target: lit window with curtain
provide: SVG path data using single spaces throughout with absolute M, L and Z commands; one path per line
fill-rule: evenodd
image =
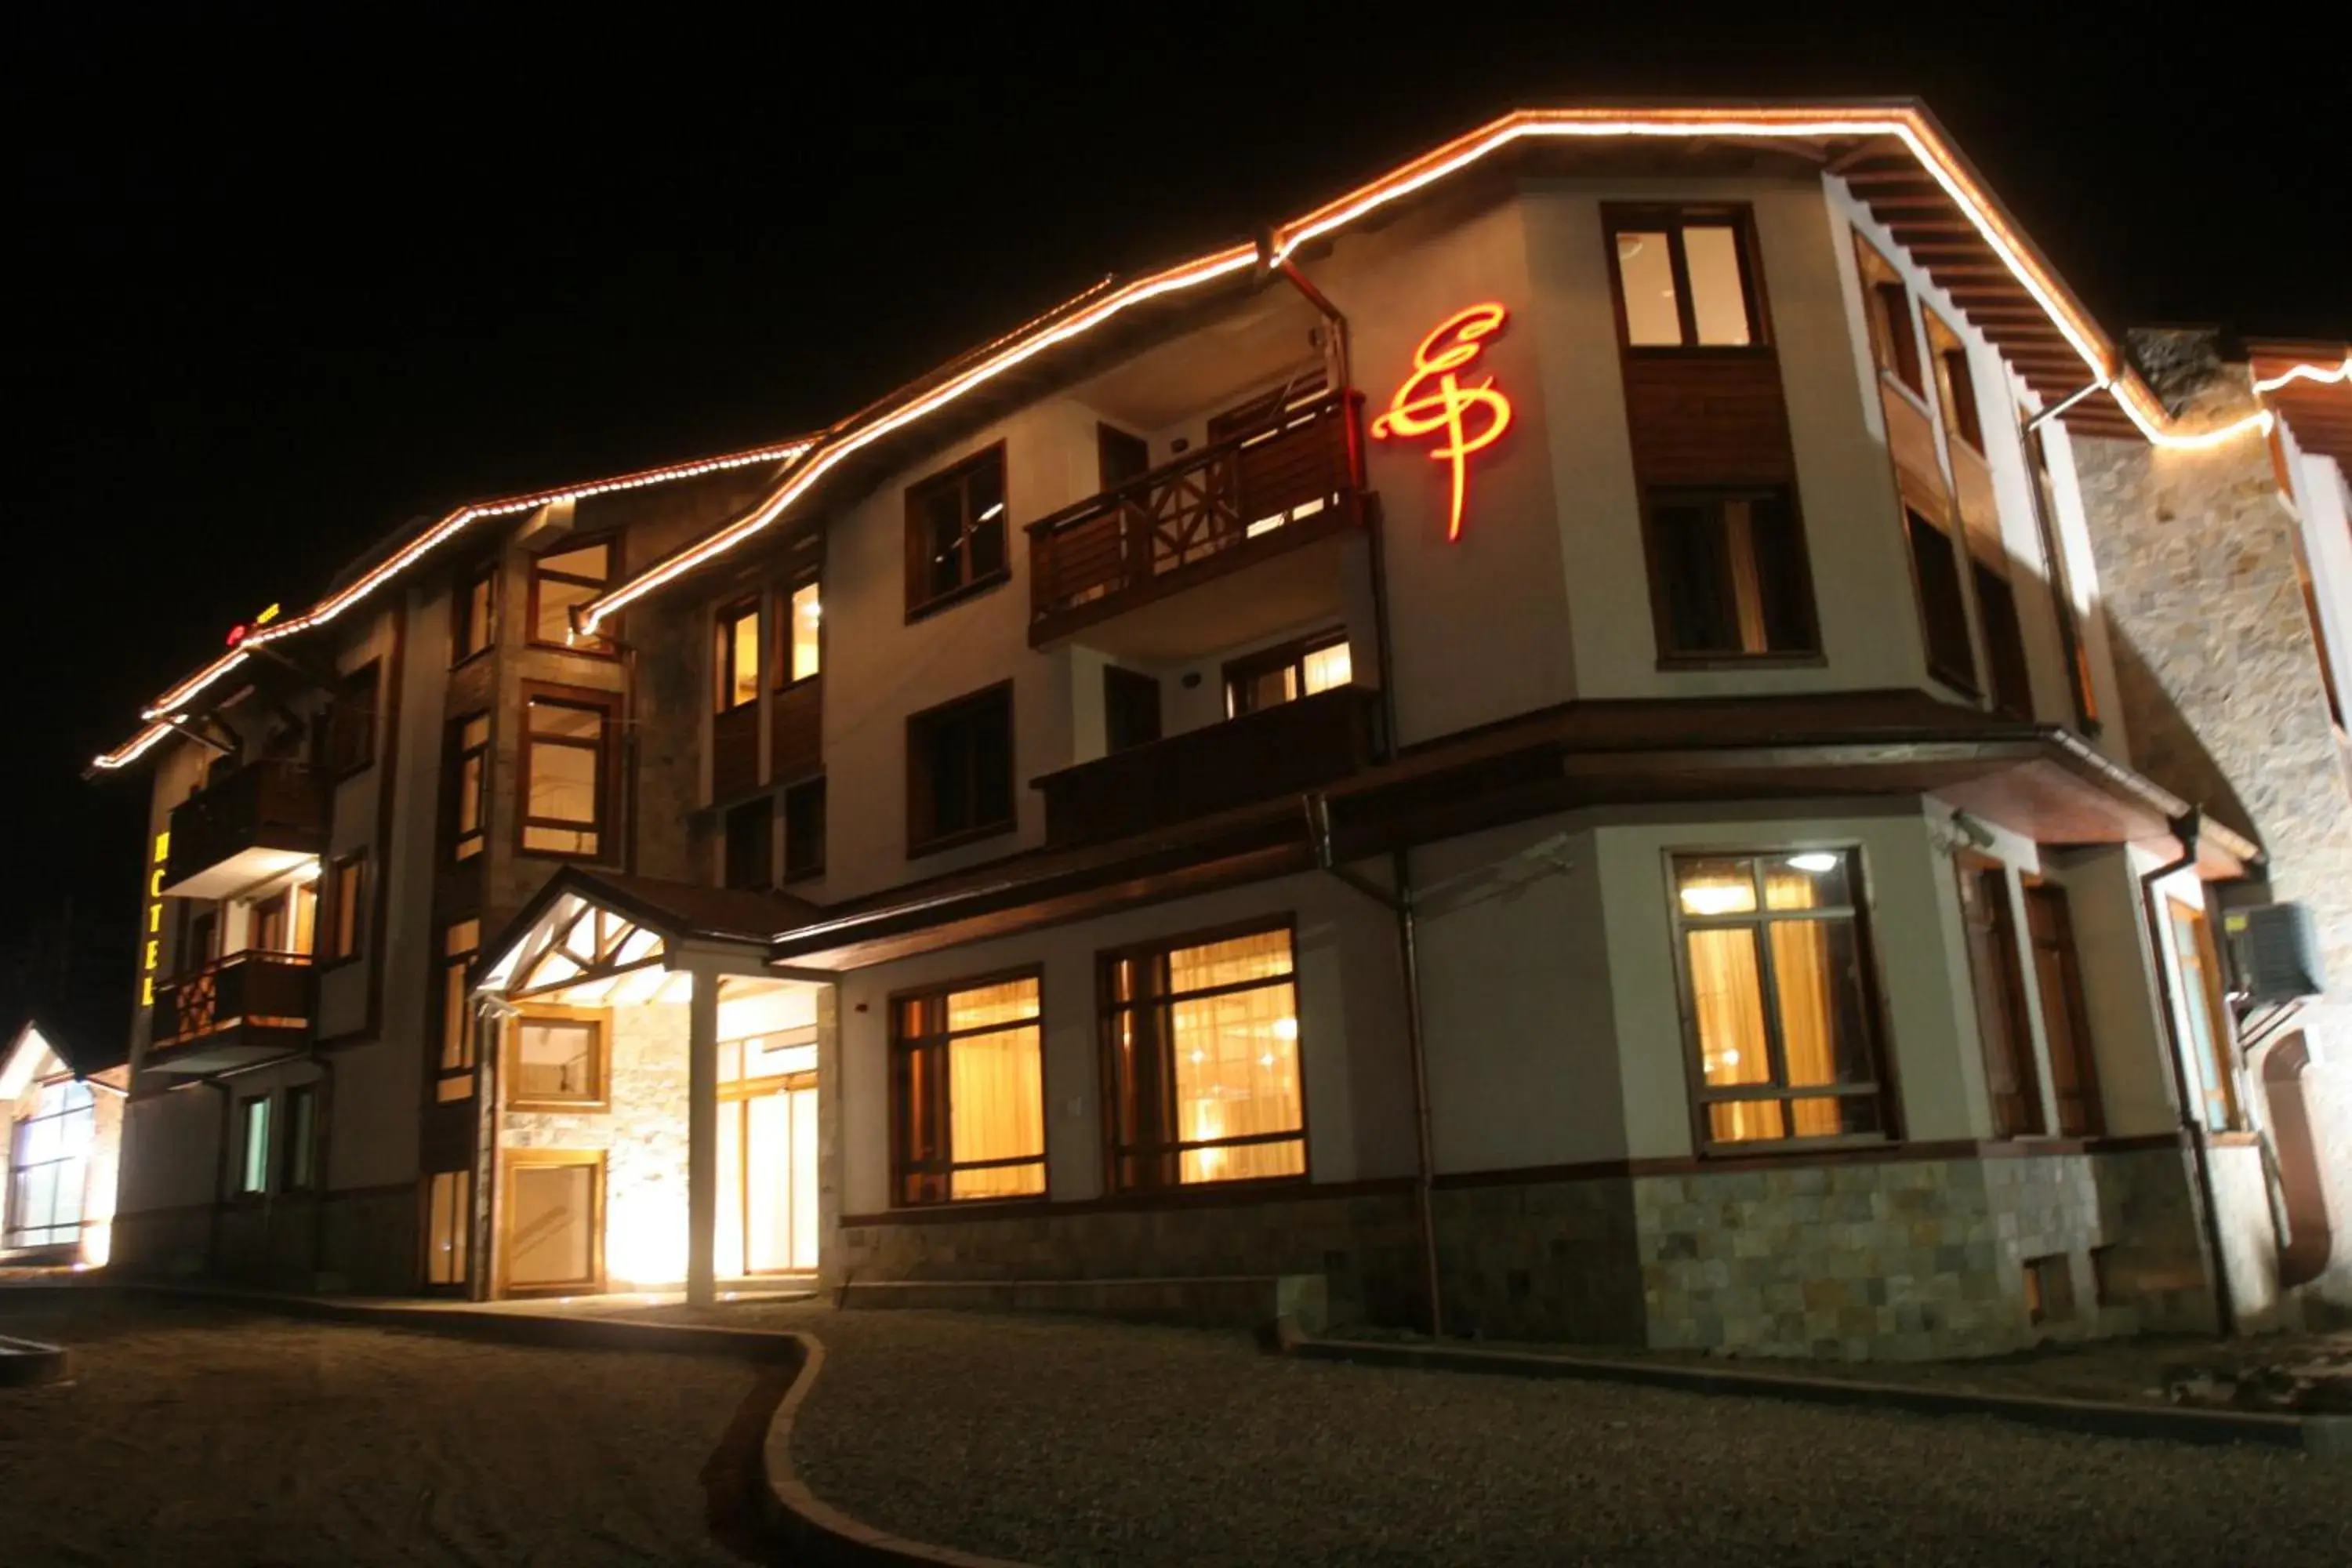
M 1304 1109 L 1292 933 L 1286 926 L 1213 940 L 1187 939 L 1105 955 L 1101 981 L 1109 1068 L 1115 1184 L 1121 1190 L 1305 1175 Z
M 1821 849 L 1766 854 L 1674 856 L 1675 914 L 1683 968 L 1683 1005 L 1697 1061 L 1694 1090 L 1704 1143 L 1710 1147 L 1803 1140 L 1879 1138 L 1888 1133 L 1871 1007 L 1856 859 L 1853 851 Z
M 80 1238 L 89 1155 L 95 1138 L 93 1099 L 88 1085 L 68 1079 L 42 1084 L 35 1097 L 32 1115 L 14 1122 L 10 1147 L 5 1245 L 12 1248 L 69 1244 Z
M 613 700 L 600 694 L 581 701 L 533 695 L 525 701 L 521 765 L 519 771 L 521 798 L 521 849 L 526 853 L 593 858 L 602 854 L 614 714 Z
M 822 603 L 820 584 L 813 579 L 798 584 L 783 595 L 783 616 L 778 637 L 777 682 L 780 687 L 796 684 L 821 673 Z
M 760 689 L 760 602 L 755 596 L 720 611 L 715 621 L 713 668 L 715 712 L 725 713 L 756 701 Z
M 1040 979 L 1032 974 L 983 983 L 967 983 L 896 998 L 892 1004 L 893 1202 L 900 1206 L 1043 1194 L 1045 1189 Z

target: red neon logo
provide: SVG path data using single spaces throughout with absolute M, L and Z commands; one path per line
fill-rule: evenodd
M 1501 331 L 1507 314 L 1501 303 L 1486 302 L 1470 307 L 1452 316 L 1427 335 L 1413 353 L 1414 372 L 1396 389 L 1388 410 L 1374 420 L 1370 429 L 1375 439 L 1444 434 L 1428 454 L 1433 461 L 1451 463 L 1451 507 L 1447 539 L 1458 540 L 1465 504 L 1467 458 L 1496 441 L 1512 421 L 1510 400 L 1493 387 L 1493 376 L 1465 385 L 1455 374 L 1483 353 L 1484 340 Z M 1471 427 L 1474 409 L 1481 427 Z

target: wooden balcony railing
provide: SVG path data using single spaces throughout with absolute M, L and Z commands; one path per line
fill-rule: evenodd
M 168 889 L 200 875 L 247 850 L 257 847 L 317 854 L 325 848 L 330 806 L 327 780 L 319 771 L 299 762 L 275 760 L 253 762 L 216 778 L 172 811 L 165 884 Z
M 1277 412 L 1261 425 L 1234 434 L 1029 525 L 1032 590 L 1031 642 L 1035 646 L 1215 576 L 1360 522 L 1359 417 L 1360 394 L 1345 392 Z
M 205 1066 L 236 1065 L 233 1060 L 210 1061 L 225 1048 L 239 1061 L 299 1047 L 308 1040 L 312 1016 L 311 956 L 308 954 L 248 950 L 160 983 L 156 987 L 152 1035 L 152 1049 L 178 1067 L 198 1053 L 208 1058 Z
M 1122 837 L 1331 784 L 1370 765 L 1378 755 L 1378 692 L 1348 685 L 1081 763 L 1034 781 L 1045 796 L 1048 844 L 1056 847 Z

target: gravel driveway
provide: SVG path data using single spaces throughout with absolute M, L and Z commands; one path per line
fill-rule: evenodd
M 757 1377 L 736 1362 L 656 1354 L 566 1353 L 233 1314 L 208 1307 L 91 1300 L 43 1309 L 0 1299 L 0 1331 L 70 1344 L 77 1356 L 72 1384 L 0 1391 L 0 1563 L 13 1568 L 76 1564 L 503 1564 L 738 1563 L 712 1540 L 699 1474 Z
M 1933 1564 L 2352 1563 L 2352 1465 L 2264 1450 L 2200 1448 L 2047 1433 L 1979 1419 L 1945 1420 L 1607 1385 L 1370 1369 L 1269 1358 L 1238 1336 L 1051 1320 L 873 1310 L 842 1313 L 814 1306 L 742 1310 L 723 1320 L 805 1327 L 827 1344 L 826 1369 L 794 1433 L 795 1461 L 816 1494 L 872 1523 L 923 1540 L 1046 1563 L 1914 1563 Z

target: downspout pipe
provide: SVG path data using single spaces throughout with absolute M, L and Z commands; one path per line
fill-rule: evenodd
M 2143 918 L 2147 933 L 2152 970 L 2166 1039 L 2182 1131 L 2189 1145 L 2201 1229 L 2211 1263 L 2211 1279 L 2218 1331 L 2224 1338 L 2235 1332 L 2235 1314 L 2211 1170 L 2209 1131 L 2192 1095 L 2177 1012 L 2175 988 L 2165 962 L 2157 884 L 2196 865 L 2202 812 L 2194 805 L 2170 825 L 2181 847 L 2181 856 L 2144 874 L 2139 879 Z

